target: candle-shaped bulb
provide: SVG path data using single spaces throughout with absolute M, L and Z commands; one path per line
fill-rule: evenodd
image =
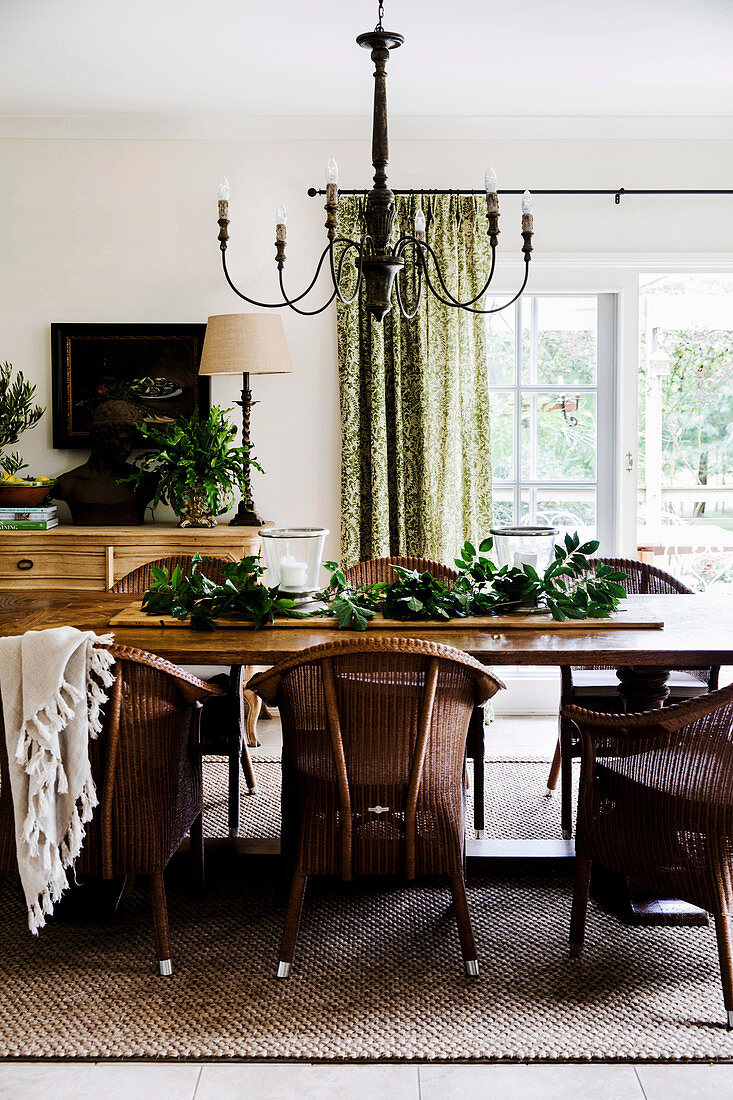
M 522 214 L 533 214 L 533 198 L 529 190 L 525 190 L 523 193 L 521 203 L 521 208 Z
M 487 193 L 496 193 L 497 189 L 497 175 L 495 169 L 490 165 L 485 174 L 485 189 Z
M 332 155 L 328 160 L 326 167 L 326 180 L 327 184 L 338 184 L 338 166 L 335 159 Z
M 285 204 L 281 202 L 277 207 L 276 216 L 276 224 L 279 225 L 283 225 L 283 226 L 287 224 L 287 213 Z
M 416 211 L 414 224 L 415 234 L 419 239 L 424 238 L 426 230 L 426 218 L 422 208 L 418 207 L 417 211 Z
M 218 201 L 228 201 L 230 196 L 230 187 L 228 179 L 225 175 L 222 175 L 219 180 L 218 189 Z

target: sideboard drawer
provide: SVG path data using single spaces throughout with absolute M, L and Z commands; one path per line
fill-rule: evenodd
M 153 523 L 132 527 L 80 527 L 62 524 L 44 532 L 21 530 L 3 530 L 0 534 L 0 589 L 66 588 L 75 590 L 106 591 L 116 581 L 139 566 L 157 558 L 199 552 L 205 555 L 234 560 L 260 552 L 259 527 L 234 527 L 224 524 L 211 529 L 182 529 L 171 523 Z
M 48 544 L 42 545 L 32 543 L 20 549 L 0 548 L 0 586 L 5 588 L 14 587 L 63 587 L 105 590 L 106 585 L 106 553 L 104 547 L 79 549 L 60 548 L 54 553 L 50 553 Z

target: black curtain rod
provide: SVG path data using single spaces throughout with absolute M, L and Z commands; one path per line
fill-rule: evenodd
M 618 205 L 623 195 L 693 195 L 698 196 L 733 195 L 733 189 L 633 189 L 619 188 L 615 189 L 539 189 L 531 191 L 533 195 L 568 196 L 613 196 Z M 417 195 L 459 195 L 464 196 L 485 195 L 485 189 L 393 189 L 393 193 L 398 196 Z M 368 189 L 339 189 L 339 195 L 365 196 L 369 193 Z M 326 194 L 325 189 L 310 187 L 307 193 L 311 198 Z M 498 195 L 522 195 L 524 190 L 499 190 Z

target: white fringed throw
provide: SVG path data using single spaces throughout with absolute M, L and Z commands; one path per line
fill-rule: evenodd
M 36 935 L 67 886 L 66 869 L 73 868 L 97 800 L 89 758 L 89 738 L 96 738 L 102 727 L 101 706 L 107 701 L 107 690 L 114 681 L 112 655 L 100 645 L 112 642 L 112 635 L 100 636 L 70 626 L 29 632 L 22 636 L 0 639 L 0 684 L 14 812 L 18 866 L 28 908 L 28 921 L 31 932 Z

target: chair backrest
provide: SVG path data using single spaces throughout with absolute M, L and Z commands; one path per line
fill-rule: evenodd
M 608 797 L 619 800 L 632 816 L 635 807 L 644 814 L 637 821 L 660 832 L 673 831 L 672 850 L 666 853 L 668 867 L 675 867 L 683 852 L 689 861 L 708 860 L 711 851 L 701 842 L 700 834 L 709 833 L 711 844 L 721 843 L 721 852 L 733 833 L 733 684 L 724 688 L 661 709 L 633 714 L 605 714 L 570 705 L 562 711 L 580 730 L 583 762 L 582 783 L 584 791 L 599 778 Z M 596 801 L 585 807 L 603 818 L 604 828 L 609 828 L 609 808 Z M 649 842 L 647 837 L 639 847 L 643 850 Z M 692 832 L 684 839 L 685 826 Z M 727 889 L 731 895 L 730 876 Z
M 90 758 L 99 804 L 89 828 L 78 866 L 79 872 L 97 872 L 100 866 L 106 878 L 137 861 L 140 874 L 139 858 L 155 860 L 165 849 L 165 863 L 185 835 L 196 803 L 201 801 L 197 769 L 192 767 L 198 702 L 224 692 L 156 655 L 126 646 L 112 645 L 114 681 L 105 707 L 103 730 L 97 739 L 90 742 Z M 0 728 L 0 871 L 11 871 L 15 858 L 14 820 L 4 730 Z
M 142 594 L 149 588 L 152 580 L 151 566 L 156 566 L 167 569 L 169 573 L 178 565 L 184 570 L 190 569 L 193 555 L 188 554 L 179 554 L 157 559 L 139 566 L 121 578 L 111 586 L 110 591 L 116 593 Z M 219 582 L 223 580 L 222 566 L 227 563 L 223 559 L 213 558 L 201 567 L 206 576 L 215 581 Z
M 296 777 L 301 799 L 325 806 L 336 801 L 341 821 L 341 860 L 332 870 L 350 879 L 353 863 L 354 823 L 371 822 L 384 840 L 389 832 L 394 842 L 372 859 L 368 844 L 361 844 L 358 873 L 394 873 L 403 858 L 408 878 L 415 874 L 417 820 L 433 822 L 434 862 L 441 863 L 441 845 L 451 851 L 444 853 L 443 862 L 460 857 L 460 843 L 455 840 L 463 828 L 463 769 L 467 730 L 474 707 L 483 704 L 504 685 L 471 657 L 451 647 L 414 639 L 378 639 L 362 638 L 316 646 L 253 678 L 247 686 L 279 705 L 283 731 L 283 771 Z M 457 828 L 446 831 L 434 824 L 447 815 Z M 373 823 L 383 813 L 380 825 Z
M 447 565 L 416 556 L 391 556 L 361 562 L 344 570 L 344 574 L 348 583 L 355 585 L 373 584 L 393 581 L 397 578 L 392 566 L 394 565 L 420 572 L 428 572 L 436 579 L 445 583 L 449 583 L 457 578 L 458 574 L 456 570 Z
M 610 566 L 627 574 L 627 579 L 623 583 L 628 595 L 663 594 L 693 594 L 693 590 L 671 574 L 655 566 L 632 559 L 603 557 L 592 561 L 598 560 Z

